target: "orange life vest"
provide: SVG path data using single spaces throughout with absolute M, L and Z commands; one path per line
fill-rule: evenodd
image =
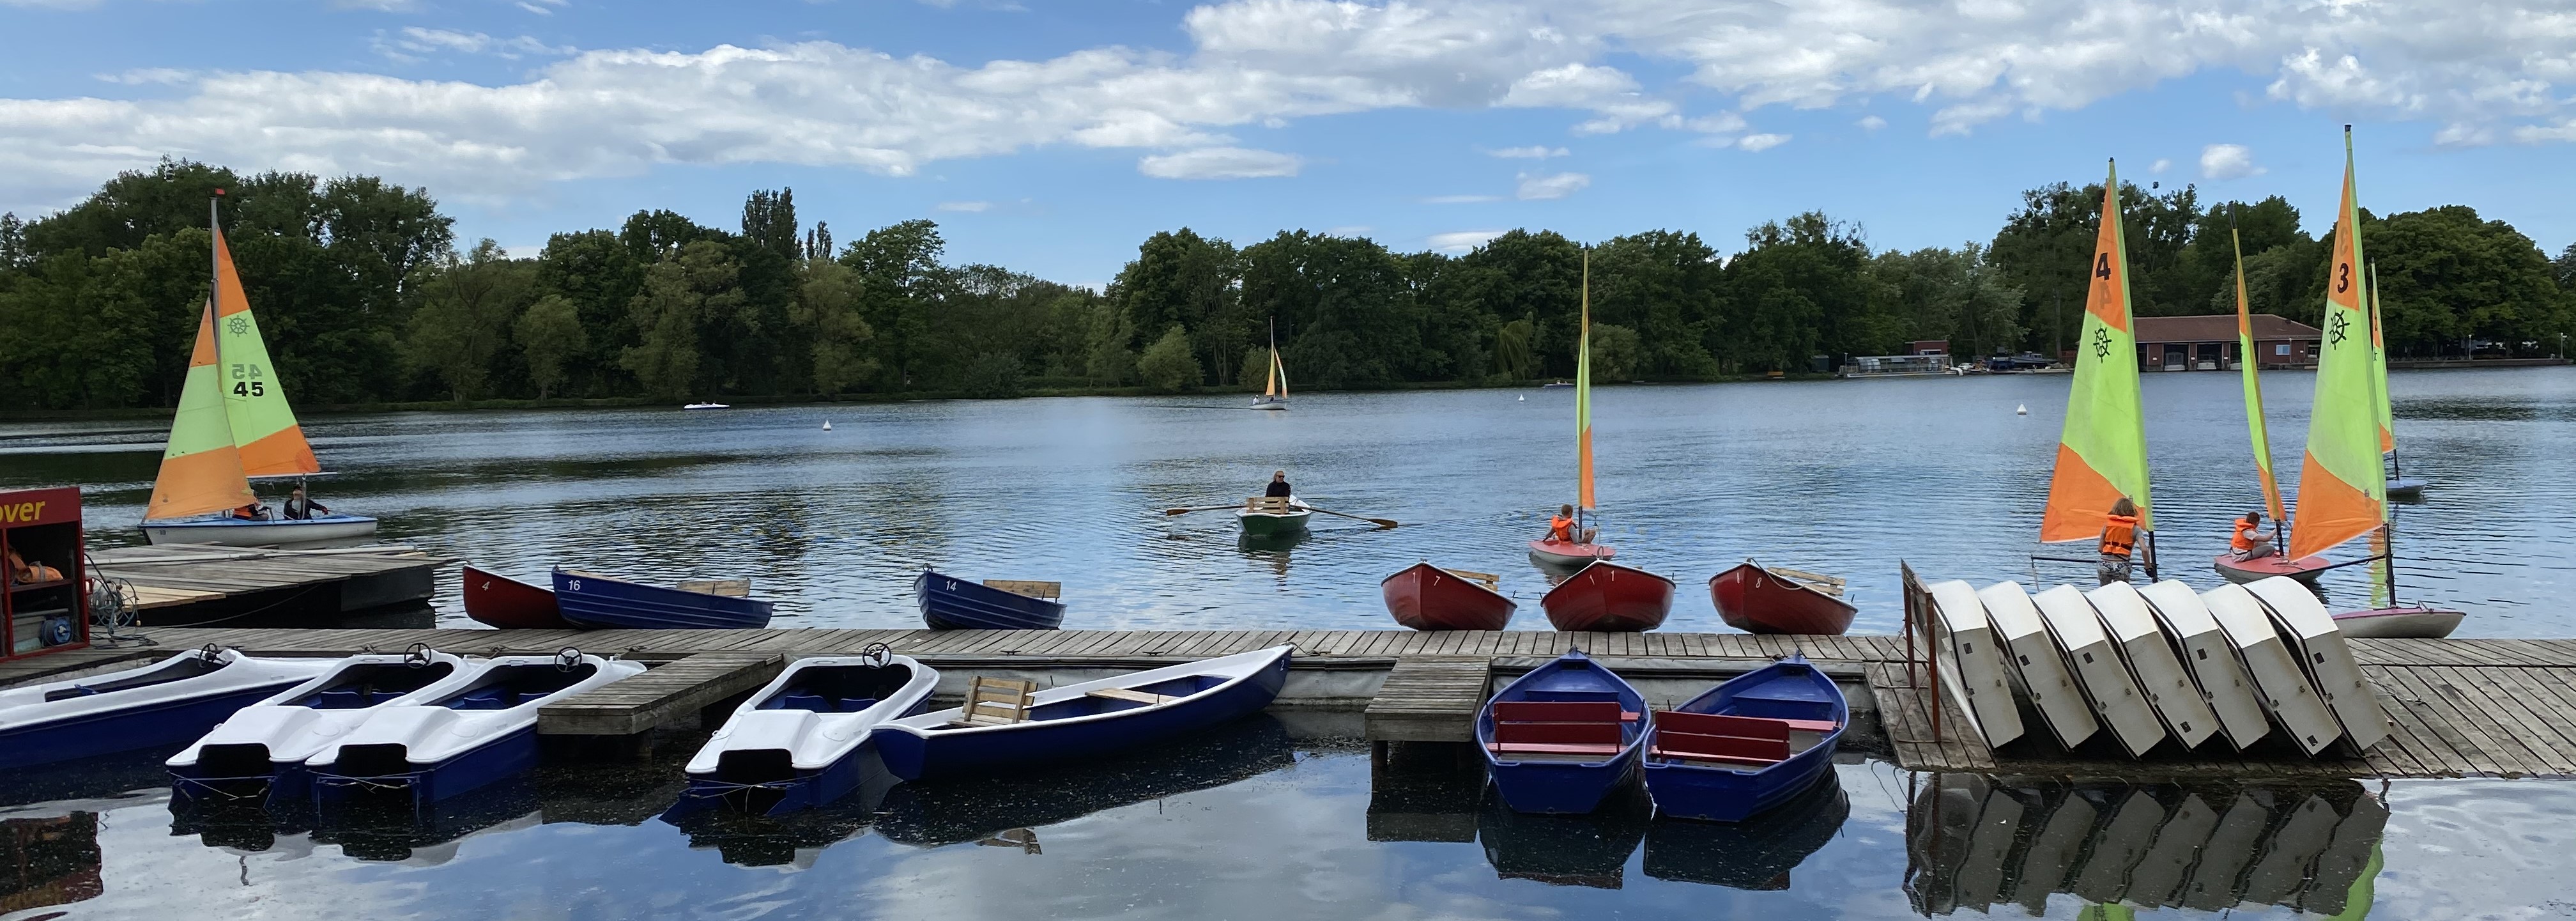
M 2235 523 L 2235 528 L 2230 540 L 2231 549 L 2240 552 L 2252 549 L 2258 542 L 2248 537 L 2260 525 L 2244 519 L 2238 519 Z
M 2100 541 L 2100 554 L 2125 557 L 2130 556 L 2136 542 L 2136 527 L 2139 520 L 2135 516 L 2107 515 L 2107 523 Z
M 1561 516 L 1552 516 L 1550 523 L 1550 529 L 1549 540 L 1557 542 L 1571 542 L 1573 538 L 1574 519 Z
M 260 507 L 256 503 L 232 509 L 231 514 L 233 518 L 244 520 L 259 520 Z

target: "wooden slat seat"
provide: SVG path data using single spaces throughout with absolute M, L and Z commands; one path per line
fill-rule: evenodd
M 1053 581 L 988 579 L 981 582 L 984 586 L 1028 597 L 1052 601 L 1061 599 L 1061 583 Z
M 951 727 L 1010 725 L 1027 721 L 1036 688 L 1035 682 L 1029 680 L 976 676 L 971 679 L 965 703 L 961 708 L 962 717 L 950 723 Z
M 1270 514 L 1290 514 L 1297 510 L 1291 506 L 1289 497 L 1251 497 L 1246 500 L 1246 511 Z
M 1099 698 L 1134 702 L 1149 705 L 1155 705 L 1181 699 L 1175 696 L 1163 695 L 1121 688 L 1103 688 L 1086 692 L 1086 696 Z
M 1625 712 L 1616 701 L 1511 701 L 1495 703 L 1493 741 L 1486 747 L 1497 754 L 1612 757 L 1626 747 L 1626 725 L 1638 715 Z
M 1786 720 L 1674 711 L 1658 711 L 1650 753 L 1657 758 L 1759 767 L 1785 760 L 1790 756 L 1791 721 Z

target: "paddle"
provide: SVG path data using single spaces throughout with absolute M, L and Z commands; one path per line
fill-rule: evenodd
M 1167 516 L 1174 516 L 1199 511 L 1238 509 L 1244 507 L 1238 504 L 1221 506 L 1172 508 L 1162 512 Z
M 1364 517 L 1320 508 L 1309 505 L 1301 505 L 1307 510 L 1341 517 L 1370 522 L 1382 528 L 1392 528 L 1400 526 L 1397 521 L 1390 519 Z

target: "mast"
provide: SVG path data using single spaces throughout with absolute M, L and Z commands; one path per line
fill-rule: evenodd
M 1590 382 L 1588 296 L 1588 247 L 1583 253 L 1577 364 L 1575 388 L 1579 478 L 1578 509 L 1584 511 L 1596 510 L 1591 424 L 1589 403 L 1591 388 Z

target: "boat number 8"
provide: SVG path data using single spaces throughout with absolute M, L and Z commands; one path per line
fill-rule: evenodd
M 264 382 L 237 382 L 232 392 L 237 396 L 261 397 L 265 395 Z

